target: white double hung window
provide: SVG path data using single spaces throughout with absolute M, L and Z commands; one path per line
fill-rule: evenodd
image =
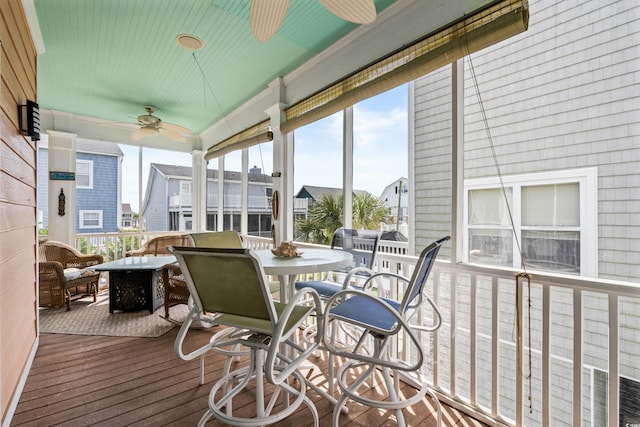
M 79 210 L 79 229 L 98 228 L 102 228 L 103 220 L 103 212 L 100 210 Z
M 93 189 L 93 161 L 89 160 L 76 160 L 76 188 L 81 189 Z
M 465 181 L 465 232 L 463 246 L 466 262 L 517 268 L 521 268 L 523 258 L 527 269 L 559 272 L 569 274 L 596 276 L 597 269 L 596 169 L 582 169 L 509 176 L 503 177 L 502 186 L 498 178 L 486 178 Z

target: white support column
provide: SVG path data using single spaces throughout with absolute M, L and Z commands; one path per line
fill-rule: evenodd
M 76 220 L 76 180 L 48 180 L 48 238 L 75 246 Z M 49 172 L 69 172 L 76 173 L 76 134 L 51 130 L 47 131 L 49 137 L 48 148 L 48 162 Z M 64 195 L 64 206 L 59 206 L 61 190 Z M 64 215 L 59 215 L 60 207 L 64 207 Z
M 452 166 L 452 189 L 451 230 L 453 238 L 450 240 L 451 248 L 451 262 L 455 264 L 463 260 L 462 245 L 457 244 L 462 240 L 464 224 L 463 223 L 464 172 L 464 70 L 464 58 L 452 63 Z
M 248 149 L 245 148 L 241 150 L 241 220 L 241 227 L 240 232 L 243 236 L 248 234 L 248 206 L 249 202 L 248 195 L 248 164 L 249 158 Z
M 416 198 L 415 171 L 415 94 L 415 84 L 413 81 L 408 84 L 408 104 L 407 108 L 408 118 L 408 177 L 409 196 L 408 234 L 408 254 L 416 254 L 416 234 L 415 230 L 416 226 L 416 217 L 415 219 L 416 206 L 415 202 Z
M 345 228 L 353 228 L 353 107 L 351 106 L 343 110 L 343 198 L 344 202 L 343 213 L 343 224 Z
M 206 177 L 206 162 L 204 159 L 204 152 L 201 150 L 192 150 L 192 227 L 193 231 L 203 231 L 206 227 L 206 188 L 207 184 Z
M 273 191 L 279 193 L 279 213 L 277 221 L 272 217 L 275 234 L 275 244 L 278 245 L 283 241 L 293 240 L 293 229 L 294 225 L 293 202 L 294 194 L 293 185 L 294 171 L 293 167 L 294 147 L 294 133 L 283 135 L 280 129 L 280 125 L 285 119 L 284 109 L 287 105 L 281 102 L 285 97 L 283 79 L 279 78 L 270 83 L 274 105 L 265 111 L 270 118 L 273 135 Z
M 218 196 L 217 219 L 217 227 L 216 231 L 224 231 L 224 166 L 224 155 L 218 158 Z

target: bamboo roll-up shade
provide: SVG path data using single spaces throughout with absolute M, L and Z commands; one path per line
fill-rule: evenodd
M 260 143 L 273 140 L 273 134 L 269 129 L 270 125 L 270 121 L 266 120 L 239 133 L 209 148 L 205 154 L 205 160 L 210 160 L 214 158 L 220 157 L 231 152 L 247 148 Z
M 528 27 L 529 13 L 527 0 L 502 0 L 485 9 L 427 37 L 365 68 L 285 110 L 286 120 L 281 126 L 282 133 L 287 133 L 374 96 L 416 79 L 468 55 L 525 31 Z

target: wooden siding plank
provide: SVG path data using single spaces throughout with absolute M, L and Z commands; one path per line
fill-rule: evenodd
M 33 166 L 35 163 L 35 151 L 30 147 L 26 150 L 21 150 L 26 156 L 31 158 L 31 162 L 26 161 L 12 148 L 15 148 L 3 143 L 0 146 L 0 154 L 2 157 L 2 171 L 6 173 L 8 176 L 21 182 L 32 188 L 36 188 L 36 180 L 35 169 Z M 24 147 L 24 141 L 22 141 Z
M 14 71 L 17 82 L 12 86 L 18 88 L 23 92 L 31 96 L 35 95 L 36 91 L 36 69 L 35 64 L 36 59 L 34 45 L 26 46 L 23 40 L 31 38 L 20 3 L 14 0 L 7 2 L 6 7 L 0 9 L 0 18 L 4 24 L 3 29 L 0 33 L 3 49 L 5 53 L 5 64 Z M 33 53 L 27 56 L 27 52 Z
M 0 173 L 0 201 L 6 201 L 17 205 L 36 206 L 36 191 L 35 187 L 30 186 L 13 178 L 2 170 Z M 35 223 L 35 215 L 33 219 Z
M 10 204 L 6 202 L 0 202 L 0 233 L 11 229 L 34 226 L 33 221 L 35 215 L 33 206 L 18 206 Z

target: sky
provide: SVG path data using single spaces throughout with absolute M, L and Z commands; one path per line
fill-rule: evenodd
M 354 106 L 354 189 L 367 191 L 379 197 L 385 188 L 399 178 L 408 176 L 407 111 L 407 86 L 403 85 Z M 303 185 L 307 185 L 342 188 L 342 111 L 299 129 L 294 132 L 294 191 L 298 191 Z M 138 213 L 138 163 L 139 147 L 119 145 L 124 154 L 123 165 L 123 175 L 122 202 L 131 204 L 132 210 Z M 184 166 L 192 166 L 190 154 L 145 148 L 143 150 L 143 197 L 151 163 L 157 163 Z M 272 174 L 272 143 L 265 143 L 249 148 L 249 167 L 258 166 L 265 174 Z M 235 152 L 225 156 L 225 170 L 241 171 L 241 152 Z M 207 166 L 212 169 L 218 169 L 217 161 L 213 160 Z

